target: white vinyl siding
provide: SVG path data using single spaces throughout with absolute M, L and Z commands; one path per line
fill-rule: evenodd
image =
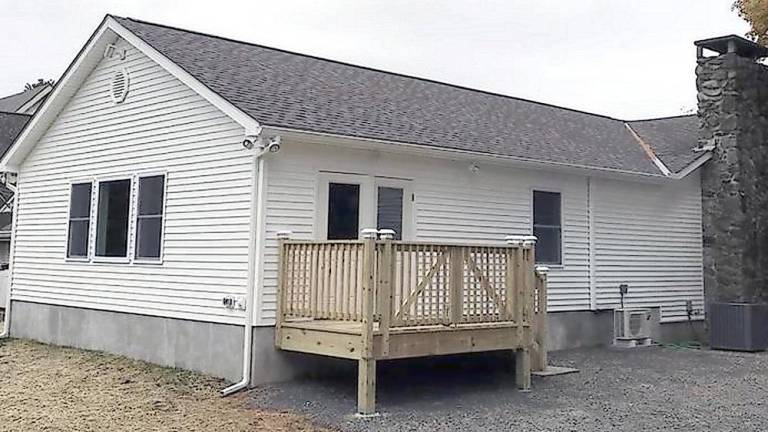
M 549 311 L 590 310 L 590 249 L 587 177 L 479 164 L 479 173 L 469 171 L 469 163 L 300 143 L 285 139 L 282 152 L 268 159 L 265 248 L 265 263 L 263 271 L 263 289 L 259 291 L 261 317 L 256 324 L 268 325 L 274 321 L 277 272 L 276 231 L 289 229 L 297 239 L 317 239 L 324 219 L 316 213 L 318 192 L 325 171 L 410 179 L 414 196 L 415 237 L 419 241 L 501 243 L 506 235 L 532 233 L 532 194 L 535 189 L 561 193 L 562 214 L 563 263 L 551 269 Z M 597 310 L 618 307 L 618 284 L 627 282 L 631 289 L 626 303 L 631 306 L 661 306 L 663 322 L 685 318 L 685 300 L 692 300 L 695 309 L 702 309 L 703 293 L 701 230 L 701 198 L 698 173 L 682 181 L 634 182 L 597 178 L 592 179 L 592 203 L 594 227 L 594 269 Z
M 497 167 L 480 164 L 480 172 L 471 173 L 469 163 L 337 148 L 328 146 L 302 144 L 284 139 L 281 153 L 268 157 L 267 182 L 264 288 L 260 291 L 261 317 L 258 324 L 272 324 L 275 314 L 275 295 L 277 276 L 276 231 L 289 229 L 298 240 L 318 238 L 320 220 L 316 213 L 320 171 L 363 174 L 391 178 L 413 180 L 409 183 L 415 197 L 414 210 L 416 241 L 463 242 L 503 244 L 506 234 L 531 234 L 532 221 L 531 196 L 533 189 L 554 190 L 562 192 L 564 253 L 563 266 L 553 268 L 550 277 L 550 309 L 554 311 L 589 309 L 587 182 L 583 177 Z
M 593 192 L 595 215 L 595 267 L 598 308 L 611 308 L 619 306 L 619 284 L 629 284 L 629 291 L 624 304 L 631 307 L 661 306 L 662 321 L 686 320 L 686 300 L 692 300 L 694 309 L 703 310 L 702 230 L 701 225 L 701 194 L 699 174 L 697 171 L 684 180 L 657 184 L 632 183 L 614 180 L 593 180 Z
M 17 300 L 227 323 L 242 323 L 243 312 L 225 309 L 220 302 L 224 294 L 245 295 L 247 275 L 252 158 L 241 146 L 244 129 L 136 49 L 128 46 L 127 60 L 105 59 L 93 71 L 21 166 L 14 261 L 13 299 Z M 71 262 L 65 259 L 70 183 L 86 179 L 131 178 L 136 182 L 139 175 L 166 173 L 166 193 L 162 264 Z M 130 72 L 130 88 L 124 103 L 113 104 L 109 92 L 112 72 L 125 66 Z M 132 215 L 129 225 L 128 256 L 134 256 L 136 222 Z M 95 208 L 92 208 L 91 239 L 95 233 Z M 137 199 L 135 186 L 132 191 L 132 204 Z

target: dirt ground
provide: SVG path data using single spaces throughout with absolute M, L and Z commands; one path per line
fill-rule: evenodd
M 25 341 L 11 339 L 0 341 L 0 431 L 105 431 L 110 430 L 155 431 L 319 431 L 300 416 L 283 412 L 253 409 L 245 406 L 245 394 L 222 399 L 216 392 L 225 385 L 222 381 L 190 372 L 160 367 L 112 355 L 51 346 Z

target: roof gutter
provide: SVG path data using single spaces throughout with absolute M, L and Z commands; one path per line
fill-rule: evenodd
M 574 171 L 601 172 L 607 175 L 640 177 L 651 180 L 658 180 L 668 178 L 664 175 L 653 173 L 647 173 L 617 169 L 559 162 L 543 161 L 521 157 L 447 148 L 395 141 L 345 135 L 298 129 L 280 126 L 271 126 L 263 125 L 264 129 L 283 134 L 284 138 L 313 136 L 318 137 L 317 143 L 330 144 L 325 139 L 333 139 L 333 144 L 356 148 L 372 150 L 391 151 L 393 146 L 399 147 L 428 156 L 433 156 L 447 158 L 454 158 L 459 157 L 474 160 L 483 160 L 498 163 L 512 163 L 531 168 L 570 169 Z

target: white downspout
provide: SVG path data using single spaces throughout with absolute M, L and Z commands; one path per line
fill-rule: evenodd
M 587 210 L 588 214 L 589 254 L 588 258 L 589 266 L 589 289 L 590 311 L 598 311 L 597 296 L 596 265 L 596 258 L 595 219 L 595 213 L 593 181 L 591 177 L 587 177 Z
M 227 396 L 247 388 L 250 382 L 251 376 L 252 346 L 252 332 L 254 313 L 256 307 L 255 296 L 256 280 L 259 270 L 263 238 L 260 220 L 264 201 L 264 169 L 265 161 L 263 157 L 268 149 L 257 149 L 254 154 L 252 182 L 251 187 L 251 207 L 249 232 L 248 277 L 246 288 L 246 310 L 244 326 L 243 362 L 242 380 L 220 391 L 222 396 Z
M 9 258 L 8 279 L 8 289 L 5 307 L 5 311 L 3 328 L 0 334 L 0 339 L 10 337 L 11 309 L 11 293 L 13 276 L 14 256 L 16 237 L 16 231 L 19 199 L 18 192 L 18 188 L 15 188 L 13 200 L 14 200 L 13 206 L 11 230 L 11 239 L 9 247 Z M 17 186 L 19 183 L 19 178 L 17 175 Z

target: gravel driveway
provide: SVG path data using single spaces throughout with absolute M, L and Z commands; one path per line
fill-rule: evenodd
M 498 362 L 471 359 L 460 367 L 430 360 L 380 364 L 378 399 L 379 417 L 370 419 L 354 418 L 356 383 L 354 371 L 333 380 L 292 382 L 253 390 L 250 394 L 253 407 L 289 410 L 306 415 L 318 424 L 341 430 L 412 431 L 604 430 L 766 430 L 768 426 L 768 354 L 732 353 L 653 347 L 632 350 L 586 349 L 552 353 L 550 364 L 580 368 L 579 374 L 534 379 L 532 393 L 520 393 L 515 388 L 513 375 L 500 369 Z

